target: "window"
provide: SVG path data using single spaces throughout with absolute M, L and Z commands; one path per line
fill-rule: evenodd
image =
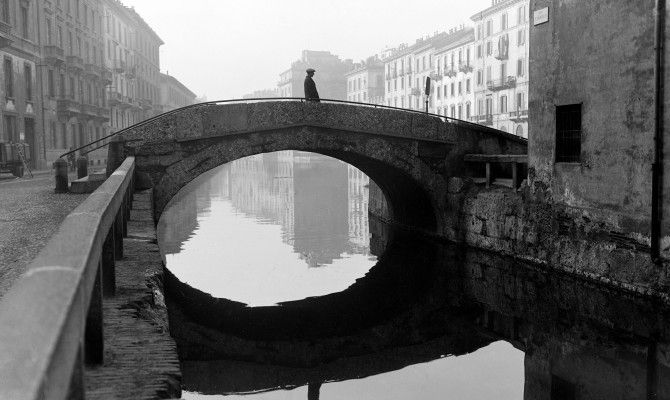
M 57 31 L 58 46 L 62 49 L 63 49 L 63 34 L 62 27 L 60 26 L 58 26 Z
M 53 120 L 50 123 L 50 148 L 52 148 L 52 149 L 57 147 L 57 137 L 56 124 Z
M 518 124 L 515 133 L 516 135 L 521 137 L 525 137 L 524 135 L 523 126 Z
M 518 8 L 517 15 L 517 22 L 518 24 L 522 24 L 526 22 L 526 11 L 525 6 L 521 6 Z
M 501 16 L 501 30 L 503 30 L 507 29 L 507 13 L 503 13 Z
M 450 114 L 451 118 L 456 118 L 456 114 L 455 107 L 454 105 L 451 105 L 450 110 Z
M 471 115 L 471 105 L 468 101 L 466 104 L 466 119 L 470 119 Z
M 23 4 L 21 6 L 21 29 L 22 35 L 25 39 L 29 37 L 29 26 L 28 9 L 27 5 Z
M 462 93 L 462 82 L 458 82 L 458 94 L 461 95 Z
M 517 62 L 517 76 L 524 76 L 525 72 L 524 63 L 524 59 L 518 59 Z
M 458 106 L 458 110 L 457 117 L 458 119 L 462 119 L 462 104 L 459 104 Z
M 477 76 L 476 81 L 477 85 L 482 85 L 483 81 L 483 72 L 482 70 L 478 70 L 477 72 Z
M 501 63 L 500 68 L 500 75 L 501 81 L 505 81 L 507 76 L 507 64 L 505 63 Z
M 483 25 L 479 24 L 477 26 L 477 40 L 481 39 L 482 30 L 482 26 Z
M 493 105 L 492 99 L 491 97 L 487 97 L 486 100 L 486 114 L 487 116 L 491 116 L 492 115 Z
M 555 162 L 579 162 L 581 153 L 581 104 L 574 104 L 572 105 L 556 106 L 556 147 Z
M 32 98 L 32 70 L 30 65 L 25 63 L 24 68 L 24 76 L 25 82 L 26 100 L 31 102 Z
M 492 55 L 492 42 L 490 41 L 489 40 L 486 44 L 486 55 L 488 56 Z
M 52 33 L 52 24 L 51 19 L 47 18 L 46 21 L 46 33 L 45 31 L 46 37 L 46 42 L 48 45 L 52 45 L 53 44 Z
M 507 96 L 505 95 L 501 95 L 499 101 L 499 113 L 507 113 Z
M 11 142 L 19 142 L 19 137 L 17 133 L 16 117 L 8 115 L 5 115 L 4 119 L 6 136 L 5 139 Z
M 13 85 L 13 64 L 11 58 L 4 58 L 4 67 L 5 89 L 6 97 L 10 98 L 14 98 Z
M 481 44 L 479 45 L 477 45 L 477 49 L 476 54 L 477 52 L 477 58 L 482 58 L 482 48 Z
M 455 86 L 453 81 L 450 85 L 450 93 L 452 97 L 455 96 Z
M 516 96 L 516 109 L 519 110 L 524 110 L 525 108 L 524 98 L 524 94 L 523 92 L 519 92 Z
M 69 97 L 70 99 L 74 99 L 75 97 L 75 82 L 74 77 L 70 77 L 69 79 L 70 83 L 69 88 Z
M 9 24 L 11 24 L 10 17 L 10 13 L 9 4 L 10 0 L 0 0 L 1 4 L 0 5 L 0 18 L 5 22 Z
M 525 43 L 525 29 L 522 28 L 517 31 L 517 45 L 520 46 L 524 45 Z
M 54 71 L 50 69 L 49 68 L 47 77 L 48 95 L 50 97 L 55 97 L 55 88 L 54 75 Z
M 488 20 L 487 22 L 486 20 L 486 35 L 487 37 L 491 35 L 492 31 L 492 20 Z
M 470 79 L 467 79 L 466 82 L 466 93 L 470 93 L 471 91 Z

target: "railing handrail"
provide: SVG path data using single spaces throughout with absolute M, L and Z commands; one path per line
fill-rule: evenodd
M 124 197 L 130 189 L 135 167 L 134 157 L 128 157 L 116 171 L 63 221 L 56 232 L 29 266 L 25 274 L 21 276 L 0 301 L 0 399 L 67 399 L 73 374 L 80 368 L 87 314 L 100 268 L 103 244 L 119 213 L 123 211 Z
M 93 141 L 62 154 L 58 157 L 62 158 L 93 145 L 152 122 L 163 117 L 180 112 L 184 110 L 210 105 L 214 105 L 234 103 L 244 103 L 274 101 L 297 101 L 304 102 L 307 100 L 303 97 L 272 97 L 270 98 L 257 98 L 233 99 L 210 101 L 189 105 L 165 112 L 152 117 Z M 478 124 L 468 121 L 428 112 L 398 107 L 384 105 L 343 100 L 322 98 L 320 101 L 326 103 L 333 103 L 348 104 L 368 107 L 394 110 L 437 117 L 447 122 L 475 126 L 487 129 L 494 129 L 489 127 Z M 108 142 L 85 152 L 85 154 L 108 145 Z

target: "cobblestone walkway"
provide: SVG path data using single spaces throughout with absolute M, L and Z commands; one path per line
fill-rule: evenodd
M 0 297 L 2 297 L 16 280 L 25 270 L 30 261 L 37 255 L 46 242 L 56 230 L 64 218 L 86 198 L 87 194 L 54 194 L 55 183 L 51 171 L 36 172 L 34 178 L 25 177 L 19 180 L 4 174 L 0 175 Z
M 179 398 L 181 376 L 175 341 L 169 336 L 168 319 L 162 292 L 162 262 L 157 243 L 155 230 L 151 215 L 150 196 L 148 192 L 135 194 L 131 216 L 128 226 L 128 236 L 124 241 L 124 258 L 116 262 L 117 288 L 116 296 L 104 299 L 105 362 L 102 366 L 88 366 L 85 372 L 86 398 L 96 400 L 121 399 L 152 399 Z

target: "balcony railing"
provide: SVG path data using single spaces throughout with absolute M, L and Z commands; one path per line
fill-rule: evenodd
M 508 53 L 505 49 L 505 51 L 496 50 L 494 53 L 494 58 L 498 59 L 499 60 L 507 60 L 508 58 Z
M 516 77 L 512 76 L 508 76 L 508 77 L 496 80 L 491 80 L 487 81 L 487 86 L 488 90 L 494 91 L 501 90 L 509 88 L 512 88 L 516 86 Z
M 88 104 L 82 104 L 81 107 L 81 114 L 83 114 L 92 117 L 97 117 L 98 113 L 97 106 Z
M 445 67 L 445 75 L 449 77 L 455 77 L 457 74 L 457 72 L 453 65 L 448 65 L 450 66 Z
M 12 24 L 11 26 L 8 22 L 2 21 L 0 21 L 0 48 L 5 47 L 6 47 L 13 41 L 11 36 L 12 28 Z
M 509 117 L 512 121 L 516 122 L 520 122 L 528 119 L 528 110 L 526 109 L 524 110 L 518 110 L 509 112 Z
M 70 55 L 66 57 L 66 61 L 69 67 L 73 69 L 79 70 L 83 70 L 83 61 L 81 57 L 74 55 Z
M 471 72 L 473 71 L 473 67 L 469 64 L 471 63 L 464 62 L 460 62 L 462 63 L 459 63 L 459 71 L 466 73 Z
M 65 114 L 69 116 L 72 116 L 80 113 L 81 109 L 80 104 L 76 100 L 70 99 L 57 99 L 57 112 L 61 114 Z
M 121 60 L 116 60 L 114 68 L 115 72 L 120 73 L 122 73 L 127 69 L 126 62 Z
M 479 123 L 480 124 L 489 126 L 493 125 L 493 115 L 491 114 L 486 114 L 484 115 L 479 115 L 473 116 L 469 119 L 473 122 Z
M 44 58 L 44 62 L 47 64 L 59 65 L 65 62 L 65 58 L 63 49 L 57 46 L 53 45 L 46 45 L 43 50 Z
M 98 66 L 94 64 L 90 63 L 86 63 L 85 65 L 84 63 L 84 73 L 89 76 L 94 77 L 99 76 L 100 72 L 100 70 Z
M 112 75 L 112 71 L 105 67 L 101 67 L 100 70 L 100 75 L 104 83 L 109 84 L 111 83 L 113 79 Z

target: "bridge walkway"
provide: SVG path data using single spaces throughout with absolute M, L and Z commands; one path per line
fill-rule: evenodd
M 168 318 L 161 288 L 162 262 L 157 243 L 152 216 L 150 191 L 135 192 L 130 218 L 128 222 L 128 235 L 124 239 L 123 258 L 116 261 L 116 293 L 114 297 L 104 299 L 103 306 L 105 341 L 104 364 L 97 366 L 86 366 L 84 378 L 87 399 L 103 400 L 114 399 L 142 399 L 179 398 L 181 373 L 174 340 L 169 335 Z

